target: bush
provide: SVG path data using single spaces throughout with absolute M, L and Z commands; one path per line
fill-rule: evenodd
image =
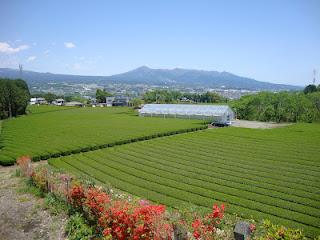
M 48 193 L 45 198 L 45 200 L 44 204 L 46 209 L 49 209 L 50 213 L 54 215 L 56 215 L 60 213 L 65 212 L 67 211 L 67 207 L 64 201 L 58 197 L 54 194 L 52 193 Z
M 75 149 L 71 151 L 72 154 L 76 154 L 81 152 L 81 149 Z
M 66 227 L 66 232 L 69 240 L 88 240 L 92 238 L 93 232 L 92 228 L 86 224 L 85 220 L 84 219 L 81 214 L 77 213 L 76 214 L 71 216 L 68 221 Z
M 301 230 L 297 229 L 293 229 L 287 228 L 286 227 L 272 224 L 269 220 L 264 220 L 262 228 L 262 234 L 255 239 L 260 240 L 270 239 L 279 240 L 284 240 L 288 239 L 293 240 L 306 240 L 306 238 Z
M 224 209 L 226 208 L 222 204 L 220 208 L 218 205 L 214 205 L 211 213 L 202 218 L 203 217 L 195 217 L 195 218 L 192 224 L 193 231 L 193 235 L 195 239 L 211 239 L 211 238 L 216 231 L 217 228 L 220 224 L 224 216 Z
M 33 169 L 31 163 L 31 158 L 28 156 L 22 156 L 18 158 L 17 161 L 16 160 L 18 166 L 20 167 L 21 173 L 24 176 L 31 176 L 33 172 Z

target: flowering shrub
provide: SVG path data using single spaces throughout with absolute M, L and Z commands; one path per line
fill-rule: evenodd
M 44 193 L 44 192 L 48 192 L 48 170 L 46 167 L 42 166 L 36 168 L 36 170 L 31 173 L 31 178 L 33 182 L 33 184 L 37 187 Z
M 223 204 L 222 204 L 220 208 L 218 205 L 214 205 L 211 213 L 202 218 L 198 217 L 195 218 L 192 224 L 193 231 L 193 235 L 195 239 L 213 239 L 214 234 L 216 231 L 217 227 L 221 222 L 220 220 L 223 218 L 224 214 L 224 210 L 225 208 Z
M 91 188 L 88 188 L 85 194 L 84 206 L 88 209 L 88 214 L 94 218 L 95 219 L 99 219 L 100 215 L 106 210 L 106 208 L 110 202 L 110 197 L 104 192 L 94 187 L 89 187 Z
M 68 233 L 69 237 L 74 236 L 76 240 L 80 234 L 89 239 L 91 234 L 106 239 L 116 239 L 120 240 L 131 239 L 138 240 L 142 239 L 147 240 L 153 240 L 171 239 L 175 228 L 177 231 L 177 226 L 174 227 L 167 215 L 166 208 L 164 205 L 152 205 L 148 200 L 141 200 L 135 203 L 131 198 L 127 200 L 123 197 L 113 198 L 100 188 L 91 183 L 81 183 L 78 181 L 71 182 L 72 178 L 67 175 L 54 172 L 43 166 L 32 169 L 31 160 L 28 156 L 24 156 L 16 160 L 25 176 L 29 176 L 35 186 L 40 189 L 42 193 L 48 193 L 53 194 L 52 197 L 58 196 L 60 200 L 66 199 L 72 208 L 73 212 L 80 214 L 84 221 L 74 218 L 78 221 L 71 221 Z M 194 239 L 212 239 L 217 227 L 224 215 L 224 205 L 218 206 L 214 204 L 212 212 L 203 217 L 196 217 L 192 224 Z M 179 228 L 187 230 L 187 222 L 181 219 Z M 88 231 L 91 227 L 95 229 L 95 233 Z M 91 226 L 87 229 L 85 225 L 87 222 Z M 114 191 L 110 190 L 111 194 Z
M 71 187 L 69 195 L 69 201 L 73 208 L 85 214 L 97 227 L 97 231 L 101 233 L 106 239 L 144 239 L 148 240 L 155 239 L 171 239 L 172 225 L 167 220 L 165 213 L 165 206 L 161 205 L 150 205 L 148 201 L 142 200 L 137 204 L 124 200 L 115 200 L 111 201 L 111 197 L 99 188 L 91 186 L 86 188 L 79 184 L 76 184 Z
M 79 184 L 74 184 L 71 189 L 68 197 L 69 197 L 69 201 L 72 207 L 77 210 L 79 211 L 83 211 L 83 204 L 85 200 L 85 195 L 84 188 Z
M 294 229 L 286 228 L 287 227 L 272 224 L 269 220 L 265 220 L 263 223 L 263 232 L 264 232 L 261 236 L 257 237 L 258 240 L 273 239 L 280 240 L 284 240 L 288 239 L 293 240 L 306 240 L 306 239 L 302 231 L 298 229 Z
M 16 160 L 17 164 L 18 165 L 23 176 L 31 176 L 31 175 L 33 171 L 33 169 L 31 163 L 31 158 L 28 156 L 22 156 L 20 157 Z
M 137 239 L 135 240 L 142 239 L 150 240 L 153 239 L 157 240 L 164 239 L 171 239 L 172 226 L 165 217 L 165 206 L 161 205 L 148 205 L 136 206 L 125 201 L 115 201 L 104 213 L 99 220 L 99 225 L 104 229 L 103 232 L 104 237 L 112 239 Z

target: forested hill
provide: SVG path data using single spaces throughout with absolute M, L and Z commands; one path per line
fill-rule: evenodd
M 136 84 L 157 85 L 172 86 L 195 87 L 222 88 L 257 90 L 301 90 L 302 88 L 298 86 L 287 85 L 283 84 L 276 84 L 254 80 L 246 77 L 242 77 L 226 72 L 195 70 L 177 68 L 173 69 L 154 69 L 145 66 L 123 73 L 110 76 L 90 76 L 72 75 L 60 74 L 44 73 L 29 71 L 23 71 L 23 79 L 27 81 L 29 85 L 36 83 L 61 82 L 78 83 L 117 83 Z M 5 68 L 0 68 L 0 77 L 14 78 L 19 78 L 21 77 L 18 70 Z

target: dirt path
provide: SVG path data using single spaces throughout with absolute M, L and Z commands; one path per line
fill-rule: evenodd
M 291 125 L 290 123 L 282 123 L 264 122 L 255 121 L 241 120 L 235 120 L 232 124 L 233 128 L 234 127 L 251 128 L 264 129 L 276 128 Z
M 65 216 L 53 216 L 47 211 L 43 209 L 43 200 L 36 197 L 31 194 L 18 192 L 23 188 L 25 183 L 23 182 L 21 178 L 14 176 L 16 167 L 0 167 L 0 239 L 3 240 L 25 239 L 23 240 L 40 239 L 52 239 L 56 240 L 61 239 L 65 239 L 64 234 L 64 228 L 66 220 Z

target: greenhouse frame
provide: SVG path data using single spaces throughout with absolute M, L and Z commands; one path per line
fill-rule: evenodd
M 234 118 L 234 113 L 230 107 L 226 105 L 207 105 L 185 104 L 145 104 L 139 111 L 139 115 L 143 117 L 161 117 L 165 118 L 170 117 L 176 118 L 199 119 L 212 122 L 213 123 L 227 125 L 231 125 Z

